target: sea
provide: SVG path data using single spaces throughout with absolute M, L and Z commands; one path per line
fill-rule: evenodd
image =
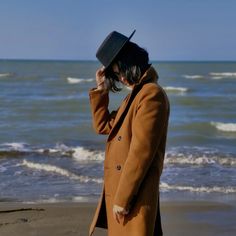
M 106 136 L 97 134 L 93 131 L 88 91 L 95 86 L 95 72 L 102 65 L 97 61 L 64 61 L 42 60 L 0 60 L 0 202 L 22 202 L 27 203 L 50 202 L 66 202 L 96 201 L 101 193 L 103 182 L 103 165 Z M 167 93 L 171 107 L 167 145 L 163 172 L 160 184 L 160 194 L 161 200 L 180 200 L 184 199 L 199 200 L 236 201 L 236 62 L 190 62 L 151 61 L 159 76 L 159 83 Z M 118 108 L 121 101 L 131 91 L 124 87 L 120 93 L 110 93 L 110 100 L 109 109 L 114 110 Z

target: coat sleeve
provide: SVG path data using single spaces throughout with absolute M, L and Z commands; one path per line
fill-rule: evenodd
M 91 89 L 89 92 L 90 101 L 92 116 L 93 122 L 93 126 L 95 130 L 98 134 L 109 134 L 117 112 L 115 111 L 114 111 L 110 113 L 108 109 L 109 101 L 109 97 L 108 93 L 104 93 L 103 91 L 99 90 Z
M 150 87 L 143 92 L 140 99 L 139 99 L 136 112 L 137 112 L 132 125 L 132 136 L 131 143 L 127 158 L 123 168 L 114 200 L 114 204 L 123 207 L 127 209 L 134 195 L 136 195 L 143 180 L 150 166 L 155 155 L 161 139 L 163 133 L 164 127 L 167 121 L 167 102 L 163 93 L 163 92 L 155 87 Z

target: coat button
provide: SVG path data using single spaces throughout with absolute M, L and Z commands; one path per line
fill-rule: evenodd
M 117 165 L 116 168 L 117 170 L 121 170 L 121 165 Z
M 121 136 L 118 136 L 118 141 L 121 141 Z

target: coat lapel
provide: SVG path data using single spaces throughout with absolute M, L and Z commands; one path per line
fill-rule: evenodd
M 118 110 L 115 120 L 109 135 L 108 138 L 108 140 L 110 140 L 112 135 L 113 134 L 116 127 L 119 122 L 119 121 L 121 118 L 123 113 L 125 112 L 131 98 L 131 94 L 133 93 L 127 95 L 127 96 L 122 103 L 119 109 Z
M 132 102 L 131 100 L 133 100 L 135 96 L 139 91 L 144 83 L 150 82 L 151 81 L 156 82 L 157 78 L 157 76 L 156 72 L 153 67 L 150 67 L 142 77 L 137 85 L 135 85 L 135 86 L 130 94 L 125 98 L 118 111 L 112 128 L 107 139 L 108 141 L 112 139 L 113 135 L 118 124 L 122 117 L 126 115 L 125 113 L 127 112 L 128 106 L 130 106 Z

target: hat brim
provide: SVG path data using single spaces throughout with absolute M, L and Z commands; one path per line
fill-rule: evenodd
M 115 46 L 116 44 L 110 40 L 111 37 L 109 38 L 110 35 L 106 38 L 99 48 L 96 54 L 96 56 L 103 65 L 104 65 L 105 69 L 109 67 L 114 61 L 117 56 L 124 47 L 130 40 L 136 31 L 137 30 L 134 30 L 129 37 L 127 37 L 117 32 L 114 31 L 110 34 L 114 33 L 119 34 L 121 35 L 117 38 L 117 36 L 115 36 L 116 38 L 114 39 L 119 41 L 117 41 L 118 45 L 116 46 Z M 107 55 L 111 54 L 110 55 L 110 56 Z

